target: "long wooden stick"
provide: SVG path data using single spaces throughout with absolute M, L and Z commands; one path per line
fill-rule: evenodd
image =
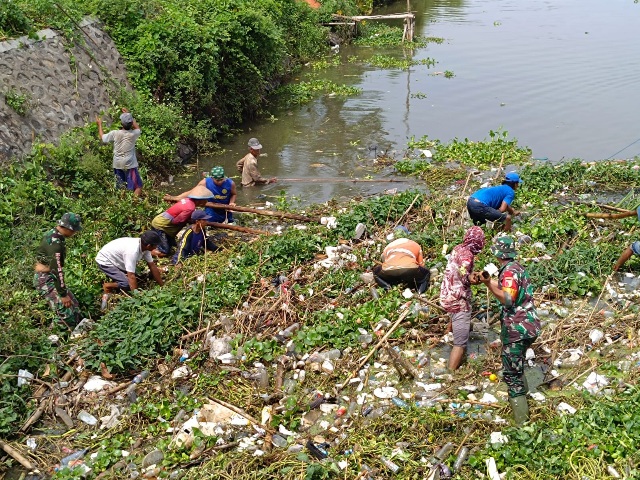
M 212 202 L 207 202 L 205 206 L 216 209 L 257 214 L 257 215 L 261 215 L 292 219 L 307 222 L 311 222 L 320 223 L 320 218 L 316 217 L 310 217 L 303 215 L 284 212 L 260 209 L 238 206 L 230 206 L 230 205 Z M 174 196 L 166 195 L 162 198 L 169 202 L 175 202 L 179 201 L 178 197 Z
M 260 235 L 269 235 L 270 233 L 266 231 L 233 225 L 226 224 L 215 222 L 208 222 L 208 221 L 204 223 L 208 226 L 211 226 L 216 228 L 233 230 L 238 231 L 245 233 Z
M 337 390 L 341 390 L 357 373 L 367 362 L 371 357 L 378 349 L 382 345 L 386 342 L 387 338 L 391 335 L 400 324 L 408 315 L 411 309 L 409 307 L 401 314 L 397 320 L 391 327 L 379 342 L 373 347 L 369 353 L 359 364 L 350 375 L 342 384 L 342 386 Z
M 347 178 L 329 178 L 279 178 L 277 182 L 290 182 L 313 183 L 327 183 L 325 182 L 334 183 L 405 183 L 409 180 L 397 179 L 369 179 Z
M 0 440 L 0 447 L 9 455 L 13 458 L 25 468 L 30 471 L 35 470 L 34 465 L 19 452 L 8 444 Z
M 632 217 L 637 215 L 636 211 L 625 211 L 627 212 L 614 214 L 610 213 L 587 213 L 583 214 L 586 218 L 608 219 L 620 219 L 625 218 Z

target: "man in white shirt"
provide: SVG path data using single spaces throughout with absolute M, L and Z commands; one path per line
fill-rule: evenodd
M 141 194 L 143 183 L 138 168 L 138 163 L 135 148 L 135 144 L 141 133 L 140 127 L 132 115 L 126 108 L 122 108 L 122 113 L 120 117 L 122 128 L 117 130 L 113 130 L 105 134 L 102 128 L 102 121 L 100 117 L 96 117 L 99 139 L 104 143 L 114 143 L 113 156 L 113 167 L 117 187 L 125 187 L 129 190 L 132 190 L 137 197 Z
M 114 240 L 103 246 L 96 256 L 96 261 L 100 270 L 104 272 L 113 281 L 102 284 L 104 293 L 102 301 L 104 310 L 109 294 L 119 289 L 134 291 L 139 287 L 135 273 L 138 261 L 144 259 L 147 263 L 153 277 L 158 284 L 162 286 L 163 282 L 160 272 L 153 260 L 150 251 L 160 244 L 160 236 L 155 231 L 145 231 L 140 238 L 124 237 Z

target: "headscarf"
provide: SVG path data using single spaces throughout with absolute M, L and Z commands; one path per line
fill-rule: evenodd
M 474 255 L 478 254 L 484 248 L 485 244 L 485 235 L 482 229 L 478 226 L 473 226 L 466 231 L 463 241 L 463 245 L 469 249 Z

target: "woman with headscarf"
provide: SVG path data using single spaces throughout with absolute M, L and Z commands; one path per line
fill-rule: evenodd
M 469 336 L 471 320 L 471 304 L 472 296 L 471 285 L 481 283 L 473 273 L 474 257 L 481 252 L 485 244 L 485 235 L 480 227 L 474 226 L 467 230 L 462 243 L 453 248 L 448 261 L 441 287 L 440 298 L 440 303 L 451 317 L 451 322 L 454 339 L 454 344 L 449 359 L 449 370 L 456 370 L 460 365 L 464 357 Z

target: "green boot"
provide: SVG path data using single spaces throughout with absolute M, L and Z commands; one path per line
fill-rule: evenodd
M 527 399 L 525 395 L 524 395 L 512 398 L 509 398 L 509 402 L 513 411 L 513 415 L 516 425 L 520 426 L 529 421 L 529 411 Z

